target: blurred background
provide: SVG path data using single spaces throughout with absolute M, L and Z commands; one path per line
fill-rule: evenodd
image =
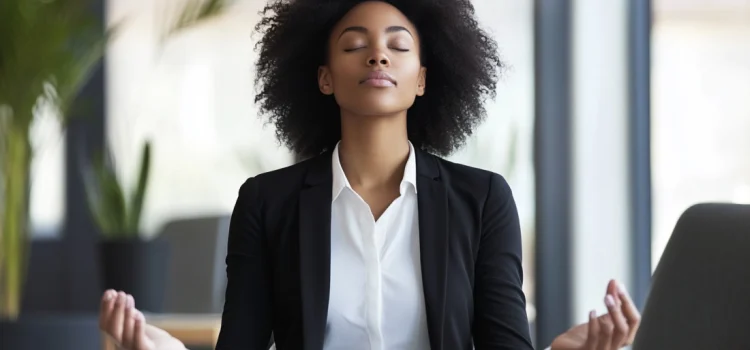
M 227 222 L 241 184 L 249 176 L 293 164 L 296 157 L 276 142 L 273 128 L 258 118 L 253 99 L 254 27 L 264 0 L 55 0 L 52 11 L 24 5 L 20 12 L 13 6 L 34 1 L 4 0 L 0 8 L 0 206 L 1 342 L 15 334 L 16 344 L 37 344 L 39 333 L 75 349 L 102 348 L 93 315 L 105 286 L 130 289 L 155 322 L 196 345 L 211 348 L 222 306 Z M 518 205 L 524 240 L 525 289 L 535 342 L 542 347 L 574 323 L 583 322 L 592 308 L 602 313 L 605 286 L 610 277 L 624 282 L 640 307 L 648 294 L 650 277 L 682 211 L 699 202 L 750 202 L 750 0 L 474 0 L 480 22 L 495 36 L 508 67 L 494 99 L 487 102 L 487 119 L 464 149 L 449 158 L 455 161 L 501 173 L 509 180 Z M 58 23 L 43 17 L 70 10 L 72 21 Z M 71 76 L 66 86 L 64 79 L 48 80 L 55 74 Z

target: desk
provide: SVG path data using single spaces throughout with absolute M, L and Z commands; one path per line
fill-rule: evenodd
M 191 346 L 214 347 L 218 338 L 221 325 L 221 314 L 144 314 L 147 322 L 148 323 L 164 330 L 185 344 L 189 348 Z M 107 335 L 103 336 L 104 341 L 103 350 L 117 350 L 115 345 Z

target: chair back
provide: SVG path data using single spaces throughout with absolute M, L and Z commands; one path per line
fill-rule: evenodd
M 667 350 L 674 349 L 711 350 L 724 349 L 731 350 L 750 349 L 750 205 L 712 203 L 695 205 L 684 212 L 677 224 L 653 275 L 651 288 L 642 315 L 642 321 L 633 346 L 633 350 Z
M 230 217 L 227 215 L 190 218 L 175 220 L 165 224 L 160 236 L 169 242 L 170 250 L 170 258 L 166 288 L 165 313 L 221 313 L 223 309 L 226 280 L 226 266 L 225 261 Z

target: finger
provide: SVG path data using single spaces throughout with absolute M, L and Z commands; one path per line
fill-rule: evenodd
M 140 350 L 141 349 L 147 349 L 146 342 L 147 341 L 145 331 L 145 319 L 143 315 L 140 311 L 136 310 L 134 314 L 134 320 L 133 339 L 134 341 L 132 347 L 134 349 Z
M 108 319 L 112 311 L 114 304 L 115 297 L 117 294 L 115 291 L 110 289 L 104 292 L 101 301 L 99 313 L 99 326 L 103 331 L 106 327 Z
M 109 318 L 109 323 L 107 327 L 107 331 L 114 339 L 118 344 L 121 344 L 122 338 L 122 334 L 124 318 L 124 314 L 126 301 L 126 296 L 124 292 L 120 291 L 117 296 L 112 314 Z
M 628 324 L 629 328 L 629 334 L 627 338 L 627 345 L 630 345 L 633 341 L 641 321 L 641 315 L 625 288 L 622 284 L 618 284 L 617 289 L 617 294 L 619 300 L 622 304 L 621 308 L 624 316 Z
M 618 286 L 619 286 L 617 281 L 613 279 L 612 279 L 608 282 L 605 295 L 618 295 Z
M 124 315 L 122 337 L 122 343 L 123 347 L 127 349 L 131 349 L 134 342 L 133 340 L 134 326 L 135 322 L 134 315 L 135 308 L 134 307 L 134 300 L 131 295 L 127 295 L 125 310 Z
M 599 320 L 596 316 L 596 312 L 592 310 L 589 314 L 588 331 L 585 349 L 597 349 L 599 338 L 599 333 L 600 329 Z
M 611 316 L 611 321 L 614 327 L 612 336 L 611 343 L 613 349 L 618 349 L 624 345 L 627 337 L 629 336 L 629 327 L 625 318 L 621 310 L 620 303 L 616 302 L 614 296 L 608 294 L 605 298 L 605 304 Z
M 600 328 L 597 346 L 597 350 L 612 350 L 611 346 L 613 333 L 614 329 L 614 325 L 611 318 L 598 318 Z

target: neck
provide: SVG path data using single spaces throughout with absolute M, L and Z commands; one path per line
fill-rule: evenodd
M 403 176 L 405 165 L 409 155 L 409 147 L 405 111 L 395 116 L 376 117 L 351 115 L 342 111 L 342 136 L 339 148 L 339 155 L 343 170 L 352 186 L 366 188 L 393 186 L 397 188 Z

